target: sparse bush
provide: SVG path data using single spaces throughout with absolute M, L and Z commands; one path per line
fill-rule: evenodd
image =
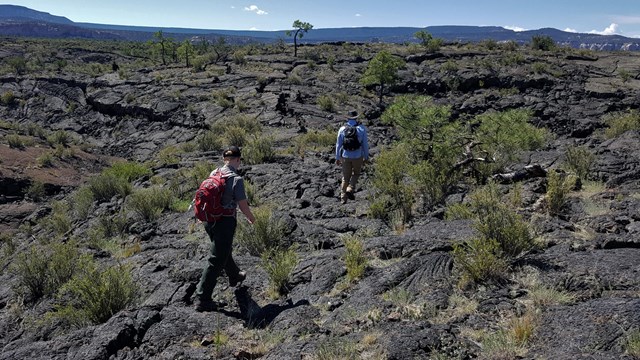
M 13 104 L 15 100 L 15 96 L 13 92 L 11 91 L 7 91 L 0 95 L 0 104 L 5 106 L 9 106 Z
M 402 210 L 405 218 L 409 218 L 412 206 L 415 200 L 413 195 L 414 189 L 412 185 L 404 181 L 406 169 L 410 168 L 409 153 L 409 149 L 405 146 L 401 145 L 391 149 L 381 151 L 373 165 L 374 169 L 371 181 L 372 188 L 374 192 L 373 199 L 375 199 L 370 206 L 370 214 L 375 217 L 379 217 L 383 219 L 389 220 L 389 216 L 392 211 L 398 209 Z
M 514 258 L 529 250 L 534 246 L 533 242 L 533 238 L 530 233 L 527 225 L 518 214 L 507 205 L 501 198 L 496 185 L 491 183 L 486 186 L 476 191 L 472 194 L 470 203 L 472 211 L 475 215 L 477 219 L 475 226 L 484 239 L 491 239 L 497 241 L 500 248 L 499 256 L 505 255 L 508 258 Z
M 212 94 L 214 102 L 225 109 L 233 107 L 234 103 L 234 98 L 230 95 L 236 90 L 232 88 L 228 89 L 223 89 L 215 91 Z
M 264 252 L 261 256 L 261 264 L 267 273 L 269 280 L 269 286 L 268 293 L 271 298 L 278 298 L 289 291 L 287 286 L 291 278 L 291 275 L 298 262 L 298 258 L 294 250 L 294 246 L 287 250 L 279 249 L 272 249 Z
M 5 61 L 15 72 L 18 75 L 24 74 L 27 70 L 27 60 L 23 57 L 10 57 L 5 60 Z
M 303 157 L 309 146 L 312 146 L 313 150 L 317 152 L 317 148 L 327 148 L 334 145 L 336 141 L 336 134 L 332 131 L 322 131 L 312 130 L 312 131 L 299 135 L 292 140 L 294 152 L 300 156 Z
M 301 77 L 295 72 L 291 72 L 288 77 L 287 80 L 288 83 L 292 85 L 302 85 L 303 83 L 303 81 Z
M 626 353 L 635 358 L 640 359 L 640 330 L 634 330 L 627 333 L 625 340 L 624 347 Z
M 275 151 L 273 147 L 273 140 L 271 137 L 259 136 L 253 136 L 246 145 L 243 150 L 243 158 L 247 164 L 258 164 L 270 161 L 275 157 Z
M 532 71 L 533 73 L 538 74 L 543 74 L 550 73 L 550 71 L 548 65 L 544 63 L 538 62 L 536 62 L 531 65 Z
M 318 97 L 317 102 L 318 105 L 322 110 L 333 113 L 336 110 L 335 105 L 331 96 L 327 95 L 322 95 Z
M 213 151 L 217 151 L 221 150 L 223 146 L 222 143 L 222 139 L 220 135 L 213 131 L 207 131 L 196 139 L 197 146 L 199 150 L 204 152 Z
M 36 161 L 40 167 L 53 167 L 54 163 L 53 164 L 54 158 L 53 153 L 49 152 L 45 152 L 37 158 L 36 157 Z
M 130 305 L 136 300 L 138 289 L 128 266 L 119 265 L 101 269 L 92 261 L 60 289 L 65 299 L 71 299 L 71 304 L 57 307 L 58 313 L 55 315 L 75 325 L 84 325 L 88 323 L 99 324 L 105 322 L 118 312 Z
M 33 181 L 27 189 L 26 194 L 30 199 L 36 202 L 41 201 L 44 197 L 46 194 L 44 183 L 40 181 Z
M 440 71 L 443 72 L 448 73 L 453 72 L 457 72 L 459 68 L 456 62 L 450 59 L 448 60 L 440 66 Z
M 636 110 L 626 112 L 618 113 L 606 116 L 604 120 L 605 124 L 607 127 L 604 132 L 606 138 L 610 139 L 618 136 L 628 131 L 633 130 L 640 130 L 640 113 Z
M 575 297 L 569 293 L 545 286 L 539 284 L 534 286 L 530 289 L 528 289 L 528 297 L 533 301 L 533 305 L 537 308 L 544 308 L 549 306 L 558 305 L 564 305 L 569 304 L 575 301 Z
M 535 50 L 539 50 L 546 51 L 554 50 L 556 48 L 556 44 L 554 40 L 550 36 L 546 35 L 534 35 L 531 39 L 531 48 Z
M 44 296 L 53 294 L 59 290 L 65 283 L 71 279 L 74 274 L 82 268 L 88 259 L 88 255 L 81 255 L 75 243 L 56 243 L 52 245 L 49 251 L 33 246 L 28 251 L 18 255 L 13 265 L 13 271 L 18 279 L 17 287 L 19 292 L 22 292 L 34 301 Z
M 71 201 L 71 211 L 74 219 L 79 220 L 83 220 L 87 218 L 93 205 L 94 199 L 94 194 L 88 186 L 81 187 L 72 194 Z
M 445 219 L 448 220 L 472 219 L 475 216 L 470 208 L 469 204 L 464 204 L 456 203 L 448 206 L 445 211 Z
M 62 235 L 66 233 L 71 229 L 72 221 L 69 215 L 69 205 L 64 201 L 53 201 L 52 204 L 52 211 L 50 215 L 45 219 L 44 225 L 50 230 L 59 235 Z
M 7 141 L 10 148 L 20 149 L 24 149 L 26 145 L 25 141 L 24 141 L 23 137 L 16 134 L 10 134 L 12 135 L 8 135 L 5 137 Z
M 581 146 L 569 146 L 565 151 L 565 159 L 564 164 L 567 169 L 572 172 L 576 174 L 581 180 L 585 180 L 588 176 L 591 168 L 595 160 L 595 155 L 585 147 Z
M 151 187 L 151 188 L 136 190 L 127 198 L 127 205 L 137 216 L 146 221 L 153 221 L 157 219 L 164 210 L 170 208 L 174 199 L 173 194 L 169 189 L 157 187 Z
M 224 138 L 226 139 L 227 144 L 242 147 L 246 140 L 247 134 L 246 130 L 241 127 L 236 126 L 232 126 L 227 128 L 224 134 Z
M 316 347 L 313 357 L 316 360 L 355 360 L 360 358 L 360 352 L 357 347 L 356 343 L 350 340 L 336 337 L 331 337 L 324 340 Z
M 54 132 L 51 136 L 49 136 L 47 140 L 51 146 L 55 146 L 55 145 L 59 144 L 65 147 L 69 145 L 72 140 L 71 135 L 65 131 L 61 130 Z
M 627 70 L 625 69 L 621 69 L 617 72 L 624 83 L 628 82 L 632 77 L 631 73 Z
M 508 269 L 508 264 L 502 257 L 502 253 L 500 245 L 495 239 L 474 238 L 464 243 L 454 245 L 453 253 L 455 264 L 462 272 L 462 283 L 464 284 L 469 282 L 480 283 L 488 282 L 503 279 Z
M 568 194 L 574 189 L 577 179 L 575 175 L 570 175 L 562 174 L 553 169 L 547 172 L 547 191 L 545 197 L 546 205 L 548 213 L 552 215 L 556 215 L 560 213 L 566 202 Z
M 274 249 L 282 249 L 284 245 L 285 229 L 283 222 L 274 216 L 272 210 L 267 207 L 260 207 L 253 210 L 255 221 L 253 225 L 248 225 L 240 221 L 236 239 L 237 245 L 254 256 L 262 256 L 264 253 Z
M 143 164 L 135 162 L 123 161 L 125 162 L 117 162 L 113 164 L 108 168 L 103 171 L 103 176 L 112 175 L 130 182 L 134 181 L 143 177 L 151 175 L 152 173 L 151 169 L 147 166 Z
M 126 179 L 110 174 L 104 174 L 95 177 L 89 180 L 89 188 L 97 201 L 108 201 L 114 196 L 118 195 L 124 198 L 132 192 L 132 186 Z
M 348 235 L 343 237 L 343 241 L 345 246 L 345 251 L 344 258 L 347 271 L 347 281 L 352 282 L 362 278 L 366 269 L 368 263 L 367 258 L 364 254 L 364 248 L 362 239 L 358 236 L 354 235 Z

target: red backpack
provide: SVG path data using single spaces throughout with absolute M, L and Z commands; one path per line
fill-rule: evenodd
M 196 192 L 194 199 L 194 205 L 195 217 L 201 221 L 206 222 L 215 222 L 225 215 L 232 215 L 235 213 L 235 209 L 226 209 L 222 207 L 222 198 L 226 185 L 226 181 L 229 176 L 224 174 L 218 169 L 211 176 L 203 181 Z

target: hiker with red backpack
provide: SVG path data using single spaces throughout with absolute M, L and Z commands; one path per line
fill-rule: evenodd
M 342 178 L 340 199 L 342 204 L 346 203 L 348 199 L 355 200 L 355 195 L 356 187 L 364 162 L 369 160 L 369 152 L 367 132 L 366 127 L 357 121 L 358 115 L 357 111 L 351 110 L 348 114 L 348 119 L 346 124 L 339 129 L 336 144 L 336 150 L 335 157 L 337 166 L 342 166 Z
M 208 179 L 203 182 L 197 192 L 194 200 L 195 214 L 198 219 L 202 221 L 211 241 L 210 255 L 204 268 L 195 295 L 195 303 L 196 311 L 211 311 L 220 306 L 212 300 L 212 292 L 223 269 L 229 278 L 229 285 L 234 287 L 245 279 L 246 273 L 240 270 L 232 256 L 232 249 L 233 239 L 237 225 L 237 207 L 241 210 L 250 224 L 254 224 L 255 218 L 248 204 L 244 186 L 243 178 L 236 173 L 241 161 L 241 152 L 237 146 L 231 146 L 223 152 L 224 166 L 213 171 Z

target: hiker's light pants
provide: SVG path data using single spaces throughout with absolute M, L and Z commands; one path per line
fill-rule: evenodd
M 344 157 L 341 159 L 342 163 L 342 170 L 343 174 L 341 190 L 343 194 L 350 188 L 354 191 L 356 190 L 356 186 L 361 173 L 362 168 L 364 161 L 363 157 L 353 159 Z
M 204 268 L 196 292 L 196 296 L 205 300 L 210 300 L 218 278 L 224 268 L 229 277 L 236 277 L 240 270 L 236 264 L 232 257 L 232 249 L 233 239 L 237 225 L 236 217 L 224 216 L 215 223 L 205 223 L 204 227 L 211 240 L 210 255 Z

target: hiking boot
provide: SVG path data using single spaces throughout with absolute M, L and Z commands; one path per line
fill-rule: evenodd
M 195 301 L 195 310 L 198 312 L 209 312 L 217 310 L 222 308 L 227 305 L 225 302 L 221 301 L 215 301 L 211 300 L 199 299 L 197 298 Z
M 229 286 L 231 287 L 235 287 L 239 284 L 240 284 L 245 280 L 246 276 L 246 272 L 244 271 L 240 271 L 236 277 L 229 277 Z
M 346 195 L 349 200 L 355 200 L 354 190 L 350 185 L 346 190 Z

